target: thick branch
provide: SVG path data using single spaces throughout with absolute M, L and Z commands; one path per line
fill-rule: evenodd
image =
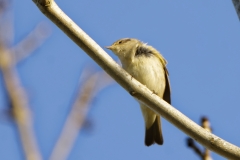
M 153 93 L 147 88 L 141 84 L 133 78 L 118 65 L 97 43 L 93 40 L 81 29 L 60 9 L 54 1 L 48 0 L 33 0 L 37 5 L 41 11 L 63 31 L 80 47 L 97 63 L 114 79 L 126 90 L 132 94 L 136 98 L 149 106 L 153 110 L 158 114 L 160 114 L 166 119 L 194 139 L 207 148 L 214 151 L 219 154 L 227 158 L 232 159 L 240 159 L 240 148 L 237 147 L 210 133 L 198 125 L 180 112 L 163 100 Z
M 25 154 L 27 160 L 40 160 L 42 159 L 36 141 L 34 133 L 32 126 L 32 120 L 29 108 L 28 103 L 24 90 L 21 86 L 18 77 L 17 73 L 15 71 L 13 64 L 13 60 L 10 53 L 7 49 L 2 46 L 0 46 L 0 69 L 2 70 L 3 76 L 7 91 L 11 101 L 13 115 L 17 125 Z

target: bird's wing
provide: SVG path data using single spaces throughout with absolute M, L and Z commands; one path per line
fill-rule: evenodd
M 163 99 L 170 104 L 171 104 L 171 91 L 169 77 L 168 71 L 166 67 L 164 65 L 165 75 L 165 82 L 166 80 L 165 84 L 166 82 L 164 94 L 163 96 Z
M 165 74 L 165 80 L 166 82 L 165 89 L 163 97 L 164 100 L 170 104 L 171 104 L 171 91 L 169 78 L 169 74 L 167 68 L 166 69 L 167 62 L 161 54 L 161 53 L 157 51 L 157 50 L 150 46 L 149 46 L 153 52 L 151 53 L 153 54 L 159 59 L 162 64 L 164 68 Z

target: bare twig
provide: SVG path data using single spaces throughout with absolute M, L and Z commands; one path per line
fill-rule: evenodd
M 240 0 L 232 0 L 234 6 L 239 19 L 240 21 Z
M 5 13 L 9 6 L 10 1 L 8 0 L 0 0 L 0 16 Z
M 86 81 L 79 87 L 79 90 L 77 98 L 69 115 L 66 121 L 65 125 L 61 134 L 58 140 L 50 158 L 50 160 L 65 160 L 70 152 L 74 144 L 75 140 L 76 139 L 80 129 L 81 129 L 90 107 L 90 104 L 94 96 L 102 89 L 114 81 L 103 72 L 95 72 L 97 73 L 88 74 Z M 103 83 L 98 83 L 101 82 Z
M 42 12 L 53 22 L 80 47 L 97 63 L 115 80 L 126 90 L 131 93 L 133 97 L 146 104 L 147 106 L 173 124 L 191 137 L 195 139 L 204 146 L 227 158 L 232 159 L 240 159 L 240 148 L 212 134 L 201 127 L 180 112 L 156 95 L 151 92 L 148 88 L 140 83 L 136 80 L 119 66 L 102 48 L 71 20 L 57 5 L 53 0 L 33 0 Z
M 187 142 L 188 147 L 189 147 L 194 150 L 195 153 L 203 160 L 212 160 L 210 153 L 210 149 L 209 151 L 206 147 L 204 151 L 201 151 L 201 150 L 196 144 L 193 139 L 189 138 L 188 137 Z M 212 127 L 211 129 L 210 123 L 207 117 L 202 117 L 201 120 L 201 126 L 206 130 L 209 132 L 212 132 Z
M 28 104 L 27 98 L 25 94 L 24 89 L 21 87 L 19 79 L 17 74 L 14 68 L 12 58 L 10 53 L 2 44 L 0 47 L 0 67 L 2 71 L 4 80 L 6 87 L 7 91 L 11 101 L 12 107 L 13 116 L 16 121 L 23 147 L 25 154 L 27 160 L 42 160 L 41 155 L 38 148 L 36 144 L 36 140 L 34 136 L 34 132 L 32 126 L 32 120 Z
M 11 107 L 11 115 L 15 121 L 18 129 L 19 135 L 25 156 L 27 160 L 41 160 L 42 158 L 39 150 L 37 144 L 33 128 L 32 119 L 29 106 L 28 104 L 28 100 L 23 87 L 21 86 L 20 81 L 15 69 L 15 64 L 16 60 L 15 55 L 18 59 L 18 61 L 23 58 L 23 54 L 28 54 L 36 48 L 45 37 L 46 39 L 46 34 L 42 34 L 45 32 L 40 32 L 41 28 L 43 31 L 43 25 L 39 25 L 27 38 L 20 42 L 18 46 L 13 49 L 8 48 L 9 43 L 13 34 L 11 18 L 8 17 L 7 11 L 7 7 L 10 1 L 8 0 L 0 0 L 0 21 L 1 25 L 0 30 L 0 68 L 2 72 L 4 81 L 6 88 L 6 94 L 9 99 L 9 103 Z M 12 55 L 13 51 L 16 54 Z
M 8 45 L 12 43 L 13 35 L 14 35 L 13 30 L 13 22 L 12 15 L 10 10 L 11 0 L 0 0 L 0 35 L 1 43 Z
M 38 24 L 32 32 L 19 43 L 11 49 L 11 51 L 14 55 L 14 59 L 16 63 L 22 60 L 28 56 L 43 43 L 50 34 L 50 29 L 46 23 L 44 22 L 42 22 Z
M 202 151 L 200 149 L 196 144 L 194 140 L 191 138 L 187 138 L 187 146 L 193 149 L 196 154 L 200 157 L 203 157 Z
M 201 121 L 201 125 L 203 128 L 211 133 L 212 131 L 212 129 L 209 121 L 207 117 L 202 117 Z M 211 158 L 210 151 L 210 150 L 206 148 L 205 147 L 205 152 L 203 154 L 203 160 L 214 160 Z

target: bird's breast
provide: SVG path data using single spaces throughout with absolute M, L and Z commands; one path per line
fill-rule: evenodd
M 151 90 L 161 97 L 162 97 L 164 92 L 165 86 L 165 73 L 163 65 L 160 60 L 156 57 L 154 56 L 150 56 L 152 57 L 142 57 L 134 58 L 132 62 L 127 64 L 123 65 L 123 68 L 131 75 L 140 82 L 145 85 Z

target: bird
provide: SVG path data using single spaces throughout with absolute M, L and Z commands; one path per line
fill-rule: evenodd
M 161 54 L 154 48 L 146 43 L 134 38 L 122 38 L 113 43 L 111 46 L 105 47 L 110 50 L 120 59 L 123 69 L 129 73 L 130 75 L 141 83 L 146 86 L 162 99 L 171 104 L 171 91 L 169 78 L 169 74 L 167 68 L 166 69 L 167 62 Z M 163 137 L 162 132 L 160 115 L 157 114 L 149 108 L 143 103 L 139 101 L 140 106 L 145 123 L 145 145 L 150 146 L 155 143 L 159 145 L 163 145 Z

